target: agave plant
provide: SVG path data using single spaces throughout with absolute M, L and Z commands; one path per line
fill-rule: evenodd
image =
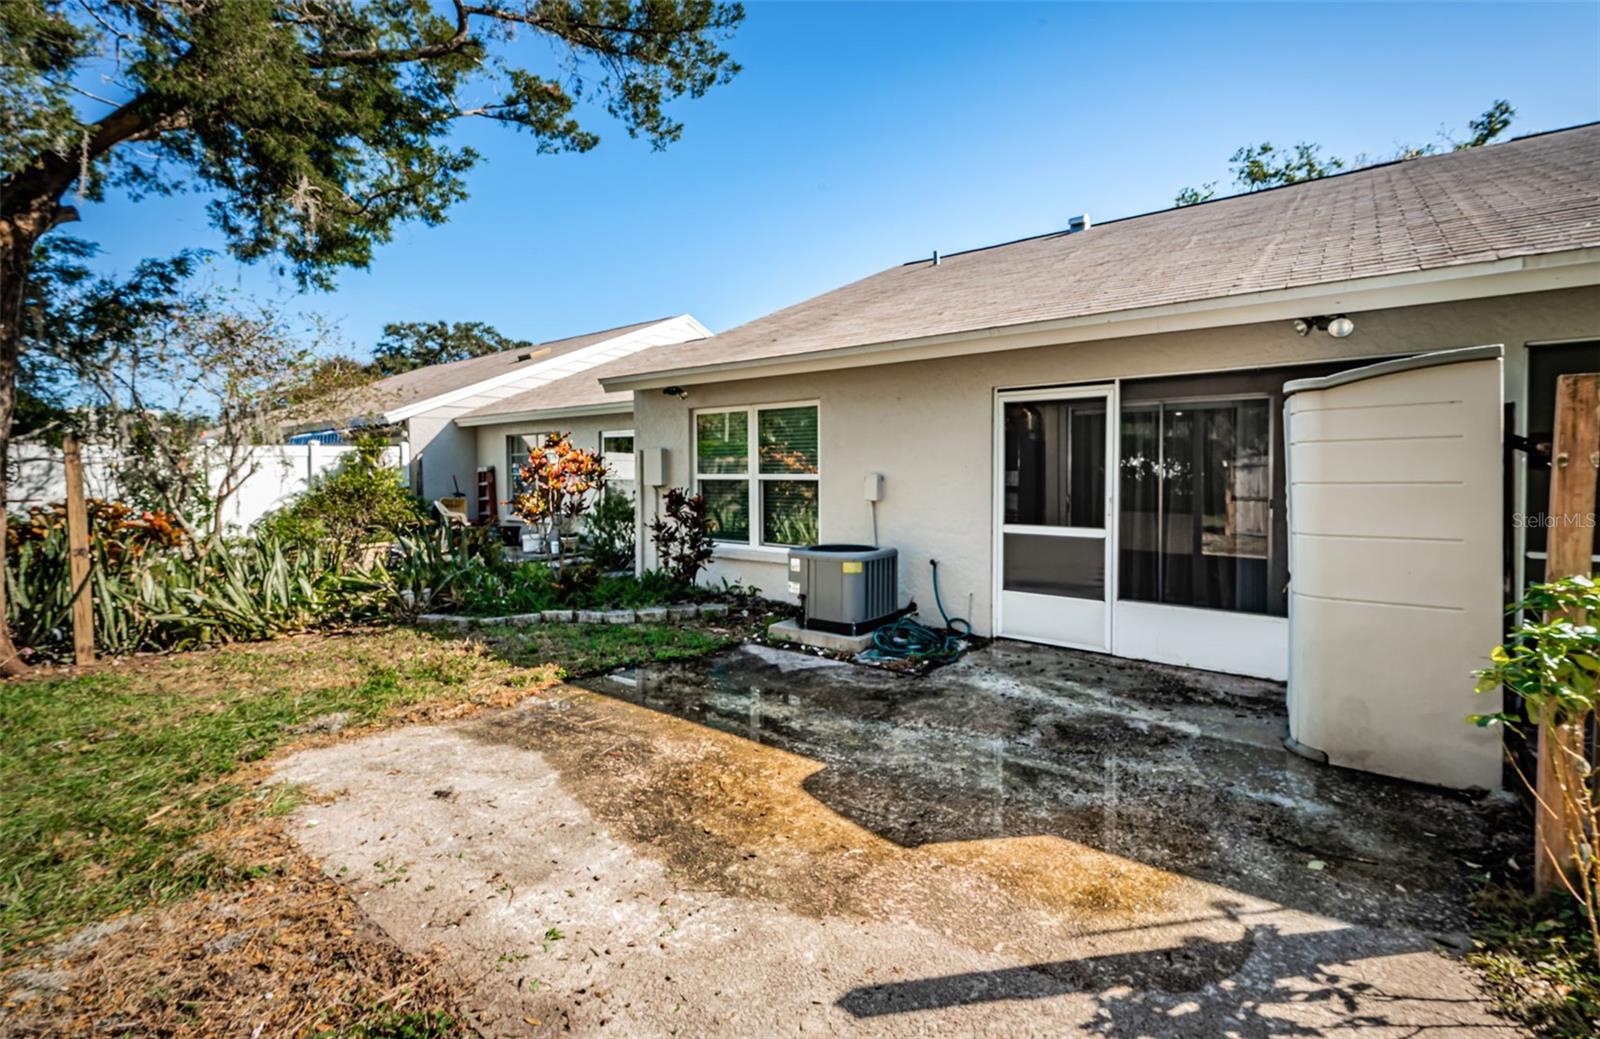
M 479 562 L 472 557 L 466 532 L 453 533 L 446 528 L 418 535 L 398 537 L 388 560 L 380 564 L 378 568 L 390 611 L 399 618 L 410 619 L 453 601 L 457 587 L 468 579 Z
M 106 540 L 96 539 L 88 592 L 93 598 L 96 647 L 108 654 L 191 648 L 209 643 L 267 638 L 333 625 L 375 620 L 388 613 L 393 579 L 380 568 L 365 570 L 318 546 L 288 543 L 269 534 L 241 540 L 128 554 Z M 21 546 L 8 565 L 8 619 L 19 642 L 45 657 L 63 657 L 70 648 L 70 606 L 72 600 L 64 532 L 52 531 Z

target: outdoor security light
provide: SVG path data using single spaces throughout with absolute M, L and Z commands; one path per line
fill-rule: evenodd
M 1342 315 L 1332 316 L 1323 316 L 1295 319 L 1293 326 L 1295 333 L 1302 337 L 1308 336 L 1313 329 L 1327 332 L 1335 338 L 1344 338 L 1353 333 L 1355 326 L 1352 320 Z

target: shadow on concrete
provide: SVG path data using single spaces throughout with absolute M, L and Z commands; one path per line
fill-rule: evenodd
M 1427 951 L 1432 946 L 1419 938 L 1352 927 L 1286 935 L 1274 924 L 1253 924 L 1239 940 L 1220 942 L 1191 936 L 1167 947 L 857 987 L 835 1001 L 839 1007 L 859 1019 L 1081 993 L 1092 996 L 1091 1019 L 1080 1026 L 1090 1034 L 1117 1037 L 1229 1035 L 1238 1039 L 1327 1035 L 1329 1030 L 1364 1032 L 1368 1028 L 1386 1036 L 1455 1035 L 1502 1030 L 1507 1026 L 1472 1013 L 1479 999 L 1474 995 L 1448 996 L 1426 991 L 1400 993 L 1371 984 L 1356 965 L 1360 961 Z M 1463 1009 L 1480 1024 L 1462 1020 Z

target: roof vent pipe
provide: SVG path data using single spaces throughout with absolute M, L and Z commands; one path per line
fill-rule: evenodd
M 932 265 L 936 266 L 940 265 L 941 260 L 939 250 L 934 250 L 932 254 Z
M 1088 230 L 1092 225 L 1092 221 L 1088 213 L 1083 214 L 1071 217 L 1068 222 L 1067 230 L 1069 234 L 1076 233 Z

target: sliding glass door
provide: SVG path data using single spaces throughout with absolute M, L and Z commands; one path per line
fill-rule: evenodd
M 1122 410 L 1119 593 L 1120 599 L 1251 613 L 1269 613 L 1269 554 L 1272 522 L 1271 413 L 1267 398 L 1129 404 Z
M 1111 390 L 1101 387 L 1000 394 L 997 402 L 998 560 L 997 631 L 1007 636 L 1101 650 L 1109 649 L 1109 516 L 1111 486 L 1108 480 L 1112 457 Z

